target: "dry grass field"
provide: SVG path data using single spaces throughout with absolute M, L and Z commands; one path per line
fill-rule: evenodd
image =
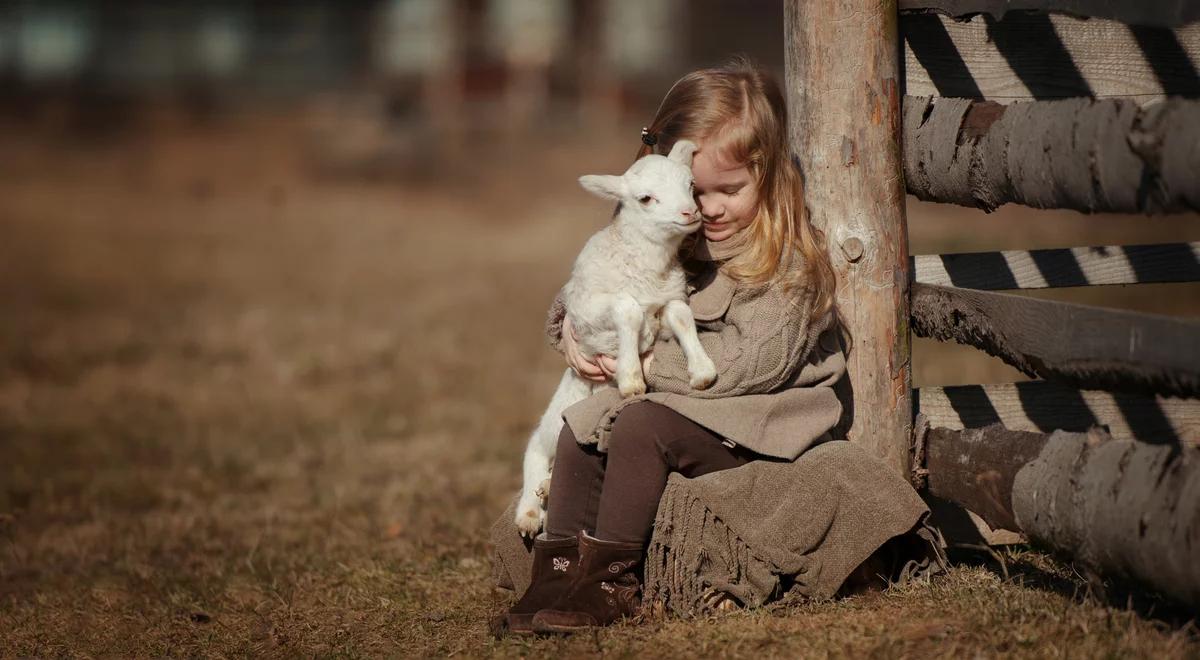
M 585 237 L 606 221 L 607 207 L 576 188 L 578 174 L 622 169 L 634 148 L 608 134 L 555 136 L 536 143 L 474 144 L 474 165 L 439 162 L 419 178 L 368 180 L 312 176 L 305 142 L 289 122 L 263 118 L 217 129 L 161 121 L 119 141 L 82 146 L 9 126 L 0 139 L 0 373 L 0 656 L 460 656 L 549 657 L 605 654 L 652 657 L 1198 657 L 1198 629 L 1150 598 L 1101 597 L 1078 569 L 1032 549 L 1009 548 L 996 559 L 966 552 L 949 574 L 931 583 L 825 603 L 789 603 L 715 618 L 655 620 L 568 639 L 491 639 L 485 621 L 510 600 L 489 585 L 486 530 L 517 486 L 524 439 L 563 365 L 540 337 L 543 313 Z M 1196 219 L 1100 219 L 1009 210 L 993 216 L 914 205 L 910 222 L 913 252 L 1200 239 Z M 917 384 L 1001 381 L 1014 378 L 1010 369 L 974 352 L 916 342 L 914 362 Z M 1164 286 L 1072 295 L 1142 309 L 1194 315 L 1200 312 L 1196 288 Z

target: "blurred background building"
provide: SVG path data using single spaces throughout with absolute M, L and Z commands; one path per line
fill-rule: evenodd
M 461 145 L 464 135 L 609 125 L 631 116 L 642 123 L 671 82 L 686 70 L 745 53 L 782 74 L 782 4 L 774 0 L 744 0 L 740 2 L 661 0 L 197 0 L 190 2 L 70 0 L 3 0 L 0 7 L 0 110 L 11 120 L 60 122 L 59 128 L 101 133 L 134 124 L 147 105 L 172 105 L 199 119 L 256 107 L 291 107 L 310 116 L 318 134 L 339 134 L 338 145 L 327 145 L 331 162 L 412 157 Z

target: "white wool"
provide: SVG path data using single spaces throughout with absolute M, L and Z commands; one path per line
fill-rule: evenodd
M 702 226 L 692 190 L 691 160 L 696 148 L 689 140 L 677 141 L 669 156 L 649 155 L 637 160 L 622 176 L 592 175 L 579 178 L 582 186 L 595 194 L 618 201 L 620 205 L 614 221 L 589 239 L 576 260 L 571 276 L 563 290 L 563 299 L 581 351 L 586 355 L 616 355 L 616 384 L 624 397 L 645 393 L 640 355 L 651 347 L 660 332 L 675 334 L 687 355 L 692 387 L 705 388 L 715 379 L 715 366 L 699 344 L 693 319 L 686 302 L 686 277 L 677 256 L 682 239 Z M 545 513 L 541 501 L 546 492 L 564 409 L 590 395 L 597 386 L 567 369 L 548 407 L 530 438 L 524 461 L 524 485 L 515 520 L 524 535 L 533 536 L 541 528 Z

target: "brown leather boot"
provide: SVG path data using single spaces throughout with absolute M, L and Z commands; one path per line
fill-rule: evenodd
M 539 537 L 533 542 L 533 559 L 530 586 L 518 601 L 506 614 L 507 627 L 510 632 L 520 634 L 533 634 L 532 620 L 535 613 L 552 604 L 568 590 L 572 576 L 578 572 L 579 554 L 577 538 L 547 539 Z
M 540 633 L 567 633 L 591 627 L 608 625 L 623 617 L 635 614 L 641 603 L 641 582 L 638 574 L 644 559 L 644 550 L 641 544 L 602 541 L 581 532 L 579 536 L 579 572 L 573 577 L 569 590 L 552 605 L 536 613 L 533 618 L 533 630 Z

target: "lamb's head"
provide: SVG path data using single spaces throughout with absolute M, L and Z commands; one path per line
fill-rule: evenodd
M 624 221 L 632 222 L 649 234 L 664 239 L 682 236 L 700 229 L 701 219 L 693 194 L 691 165 L 696 146 L 692 141 L 682 140 L 675 143 L 668 156 L 652 154 L 639 159 L 622 175 L 588 175 L 580 178 L 581 186 L 602 197 L 618 200 L 621 204 L 620 214 Z

